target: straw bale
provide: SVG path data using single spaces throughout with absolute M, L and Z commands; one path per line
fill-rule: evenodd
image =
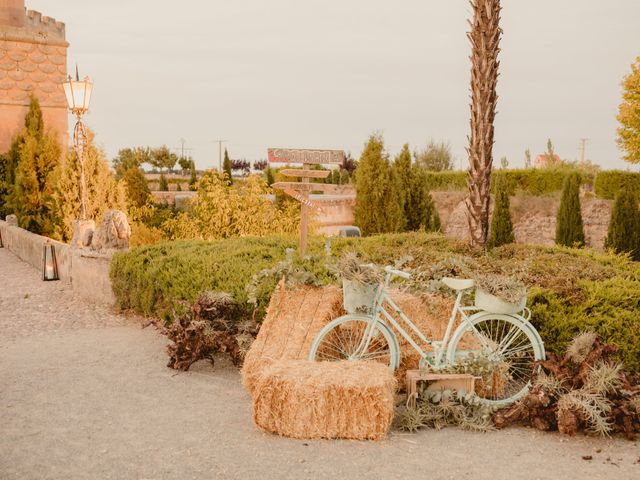
M 321 288 L 305 287 L 289 290 L 282 281 L 272 296 L 266 315 L 256 340 L 246 355 L 242 372 L 243 383 L 249 392 L 253 392 L 253 386 L 262 369 L 272 361 L 280 359 L 306 359 L 312 343 L 319 332 L 328 322 L 344 313 L 342 305 L 342 292 L 337 286 L 329 286 Z M 390 294 L 393 299 L 428 338 L 439 340 L 443 337 L 454 301 L 452 297 L 430 294 L 425 294 L 420 297 L 397 290 L 391 290 Z M 420 356 L 411 346 L 406 339 L 396 331 L 401 351 L 401 365 L 396 371 L 396 377 L 399 385 L 404 386 L 404 377 L 407 370 L 418 368 Z M 399 322 L 400 318 L 388 309 Z M 411 336 L 418 342 L 416 335 Z M 454 330 L 459 321 L 457 319 Z
M 279 360 L 270 362 L 256 382 L 253 397 L 253 419 L 257 426 L 266 431 L 290 437 L 307 439 L 320 438 L 371 439 L 375 440 L 383 438 L 389 430 L 393 419 L 396 382 L 389 368 L 381 364 L 372 362 L 310 362 L 306 360 Z
M 287 289 L 284 282 L 280 282 L 271 299 L 266 315 L 256 339 L 247 353 L 241 373 L 244 386 L 252 394 L 254 386 L 263 369 L 275 360 L 286 359 L 306 359 L 313 341 L 321 329 L 333 319 L 343 314 L 342 303 L 342 294 L 339 288 L 335 286 L 320 288 L 305 286 L 292 290 Z

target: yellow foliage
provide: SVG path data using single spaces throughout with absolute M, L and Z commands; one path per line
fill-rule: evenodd
M 93 133 L 89 132 L 89 145 L 86 153 L 85 164 L 85 174 L 87 193 L 87 217 L 98 223 L 106 211 L 110 209 L 117 209 L 125 211 L 125 194 L 124 183 L 117 181 L 110 170 L 103 151 L 93 145 Z M 61 164 L 59 181 L 57 185 L 57 201 L 62 222 L 58 237 L 64 240 L 70 240 L 72 236 L 72 222 L 80 216 L 80 167 L 77 155 L 71 149 Z
M 190 211 L 181 213 L 163 224 L 163 228 L 171 239 L 200 239 L 209 240 L 239 236 L 262 236 L 277 233 L 293 233 L 297 231 L 299 223 L 299 205 L 286 205 L 281 209 L 276 208 L 273 201 L 268 198 L 269 188 L 260 176 L 250 176 L 241 184 L 230 186 L 224 177 L 219 176 L 217 172 L 209 171 L 199 180 L 197 197 L 193 200 Z
M 617 118 L 620 123 L 618 130 L 618 144 L 625 153 L 624 159 L 631 163 L 640 163 L 640 58 L 639 56 L 631 67 L 631 71 L 624 79 L 622 84 L 623 88 L 623 101 L 619 108 L 619 113 Z

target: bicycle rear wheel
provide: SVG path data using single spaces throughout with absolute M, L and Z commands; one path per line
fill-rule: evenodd
M 461 324 L 454 334 L 448 347 L 447 356 L 448 363 L 452 365 L 467 363 L 465 369 L 482 378 L 477 382 L 476 393 L 485 403 L 497 406 L 506 406 L 518 400 L 528 392 L 536 360 L 543 360 L 545 356 L 543 343 L 535 329 L 520 316 L 485 313 L 475 315 L 470 319 L 472 326 L 466 323 Z
M 347 315 L 333 320 L 320 331 L 313 344 L 309 356 L 309 360 L 316 361 L 339 361 L 350 360 L 375 361 L 388 365 L 393 369 L 397 368 L 399 361 L 399 349 L 395 335 L 391 332 L 387 326 L 379 322 L 375 325 L 369 342 L 364 338 L 371 326 L 373 319 L 367 316 Z

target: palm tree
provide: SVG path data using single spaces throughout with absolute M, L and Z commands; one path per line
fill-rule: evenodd
M 470 0 L 473 11 L 473 20 L 469 22 L 471 27 L 468 37 L 472 45 L 471 64 L 471 112 L 469 145 L 468 149 L 469 159 L 469 196 L 467 200 L 468 212 L 467 216 L 472 246 L 484 247 L 487 240 L 489 224 L 490 189 L 492 162 L 492 149 L 494 141 L 494 122 L 497 100 L 496 88 L 498 76 L 499 62 L 497 58 L 500 50 L 499 45 L 502 31 L 499 25 L 501 8 L 500 0 Z

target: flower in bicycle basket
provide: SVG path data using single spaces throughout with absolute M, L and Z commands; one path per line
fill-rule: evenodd
M 521 299 L 527 295 L 527 290 L 525 285 L 519 280 L 515 278 L 507 276 L 495 274 L 484 274 L 476 276 L 476 288 L 480 289 L 508 303 L 517 304 Z
M 374 264 L 366 264 L 353 252 L 349 252 L 344 255 L 337 264 L 337 272 L 341 277 L 343 279 L 369 285 L 373 285 L 378 284 L 384 280 L 384 271 L 378 266 Z

